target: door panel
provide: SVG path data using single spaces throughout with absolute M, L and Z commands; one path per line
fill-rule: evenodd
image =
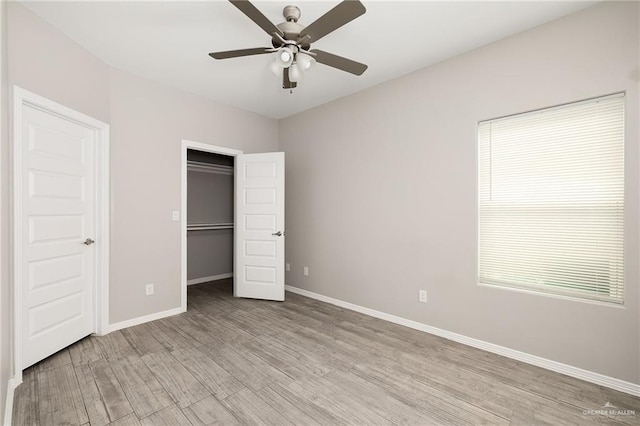
M 82 244 L 86 238 L 95 238 L 95 131 L 63 118 L 29 106 L 24 106 L 22 124 L 22 186 L 21 190 L 22 212 L 22 289 L 23 369 L 90 334 L 95 330 L 94 317 L 95 247 Z
M 284 297 L 284 153 L 242 154 L 236 157 L 236 209 L 234 293 L 236 297 L 241 297 L 283 301 Z M 282 235 L 275 235 L 279 230 Z

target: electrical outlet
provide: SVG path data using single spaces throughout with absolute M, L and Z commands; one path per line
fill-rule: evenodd
M 306 266 L 304 266 L 303 271 L 304 276 L 309 276 L 309 268 Z
M 179 211 L 173 211 L 172 214 L 172 220 L 174 221 L 178 221 L 180 217 Z
M 291 265 L 288 263 L 286 263 L 285 265 L 285 269 L 288 273 L 291 269 Z
M 154 294 L 154 284 L 147 284 L 145 287 L 145 295 L 149 296 Z
M 426 303 L 427 303 L 427 291 L 425 290 L 419 290 L 419 302 Z

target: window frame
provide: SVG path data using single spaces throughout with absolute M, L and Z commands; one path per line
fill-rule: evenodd
M 627 121 L 627 96 L 626 91 L 622 91 L 604 95 L 526 111 L 482 120 L 476 122 L 476 230 L 476 282 L 479 286 L 560 299 L 624 309 L 627 291 L 627 278 L 626 274 L 627 262 L 626 250 L 627 240 L 626 236 L 627 214 L 625 207 L 627 203 L 627 190 L 626 185 L 627 169 L 626 165 Z M 481 145 L 480 126 L 485 123 L 501 121 L 569 107 L 613 98 L 620 98 L 622 106 L 622 148 L 622 186 L 623 194 L 621 231 L 622 235 L 622 266 L 621 295 L 619 299 L 586 294 L 570 289 L 564 289 L 547 284 L 537 286 L 511 282 L 502 282 L 498 280 L 489 280 L 481 278 L 481 201 L 481 176 L 482 172 L 481 165 Z

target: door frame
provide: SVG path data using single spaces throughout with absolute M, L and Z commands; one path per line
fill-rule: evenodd
M 181 240 L 181 311 L 186 313 L 187 307 L 187 152 L 189 149 L 235 157 L 243 154 L 243 151 L 184 139 L 183 138 L 181 152 L 181 205 L 180 216 Z M 234 200 L 235 198 L 235 181 L 236 177 L 234 172 Z M 232 269 L 235 274 L 235 261 Z M 235 228 L 234 230 L 234 245 L 235 243 Z
M 22 259 L 23 237 L 22 174 L 24 170 L 22 148 L 24 144 L 22 130 L 23 108 L 28 106 L 76 123 L 95 131 L 96 139 L 95 163 L 94 165 L 96 192 L 95 203 L 95 246 L 94 306 L 94 334 L 103 335 L 109 333 L 109 197 L 110 193 L 109 182 L 109 125 L 58 103 L 14 85 L 13 90 L 13 111 L 12 176 L 13 180 L 11 200 L 13 207 L 11 228 L 13 232 L 12 252 L 13 260 L 13 333 L 14 378 L 17 384 L 22 383 L 22 342 L 23 332 L 22 313 Z

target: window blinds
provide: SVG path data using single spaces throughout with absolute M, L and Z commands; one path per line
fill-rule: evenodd
M 481 283 L 527 289 L 619 303 L 623 303 L 624 289 L 623 247 L 624 229 L 624 93 L 483 122 L 478 124 L 479 160 L 479 279 Z

